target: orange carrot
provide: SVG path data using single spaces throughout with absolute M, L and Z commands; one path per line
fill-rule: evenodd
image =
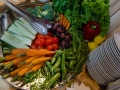
M 70 26 L 70 22 L 69 21 L 66 27 L 66 30 L 68 30 Z
M 30 58 L 26 56 L 27 57 L 20 57 L 13 60 L 9 63 L 4 66 L 4 69 L 9 69 L 11 66 L 16 65 L 22 61 L 28 59 L 26 58 Z
M 6 62 L 3 63 L 4 66 L 11 62 L 12 61 L 8 61 Z
M 45 55 L 54 54 L 56 52 L 54 51 L 50 51 L 46 49 L 41 49 L 43 50 L 35 51 L 31 51 L 24 53 L 17 54 L 17 56 L 21 57 L 22 56 L 41 56 Z
M 30 72 L 34 72 L 41 68 L 45 63 L 46 62 L 42 62 L 42 63 L 35 65 L 30 71 Z
M 11 76 L 12 74 L 12 76 L 16 74 L 26 67 L 28 65 L 26 64 L 22 66 L 23 67 L 18 68 L 10 73 Z
M 17 58 L 12 61 L 13 64 L 16 65 L 20 62 L 25 60 L 29 58 L 28 56 L 24 57 L 21 57 Z
M 43 56 L 35 56 L 31 57 L 22 62 L 21 61 L 18 65 L 17 63 L 17 67 L 21 67 L 22 65 L 31 63 L 32 61 L 40 57 L 45 57 Z
M 11 60 L 17 58 L 17 55 L 6 55 L 5 58 L 5 60 Z
M 30 63 L 34 60 L 40 57 L 41 56 L 35 56 L 31 57 L 25 60 L 24 62 L 28 64 L 29 63 Z
M 65 16 L 64 16 L 62 24 L 63 24 L 63 27 L 66 21 L 67 20 Z
M 21 64 L 21 62 L 17 64 L 17 66 L 18 68 L 26 64 L 24 63 Z
M 18 57 L 16 56 L 18 55 L 7 55 L 4 57 L 0 57 L 0 62 L 7 60 L 12 60 Z
M 63 14 L 61 14 L 60 17 L 60 21 L 62 24 L 63 20 Z
M 10 49 L 12 50 L 8 49 L 7 50 L 3 50 L 3 53 L 6 54 L 16 54 L 25 52 L 29 49 Z
M 69 21 L 67 19 L 64 25 L 64 27 L 66 27 Z
M 37 59 L 36 59 L 30 63 L 27 67 L 28 67 L 32 65 L 39 64 L 39 63 L 47 61 L 52 59 L 52 57 L 41 57 Z
M 21 77 L 25 75 L 26 73 L 27 72 L 31 70 L 33 66 L 29 66 L 31 67 L 27 67 L 23 68 L 20 72 L 19 70 L 18 76 L 22 76 Z
M 13 49 L 5 52 L 8 52 L 6 53 L 13 54 L 17 54 L 26 52 L 31 51 L 38 51 L 42 49 Z

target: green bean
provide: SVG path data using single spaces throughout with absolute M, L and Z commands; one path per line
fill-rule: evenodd
M 56 74 L 50 79 L 49 83 L 49 87 L 52 87 L 50 86 L 54 85 L 54 83 L 62 76 L 60 75 L 62 74 L 58 73 Z
M 52 76 L 53 76 L 53 68 L 50 62 L 48 61 L 46 61 L 46 64 L 48 68 L 49 69 Z
M 75 71 L 78 71 L 79 67 L 81 67 L 81 63 L 82 65 L 84 60 L 85 60 L 85 56 L 80 59 L 79 60 L 77 64 L 76 63 Z
M 57 53 L 60 55 L 62 55 L 63 51 L 59 50 L 57 50 Z
M 60 68 L 58 68 L 54 70 L 54 73 L 56 73 L 60 72 Z
M 62 56 L 58 55 L 56 62 L 53 66 L 53 70 L 54 70 L 60 66 L 61 62 L 61 57 Z
M 65 61 L 65 67 L 66 65 L 69 69 L 70 67 L 69 63 Z
M 46 65 L 45 65 L 43 69 L 44 69 L 45 73 L 44 71 L 46 77 L 47 77 L 48 80 L 50 77 L 50 73 Z
M 65 60 L 65 53 L 62 54 L 61 65 L 61 69 L 62 75 L 62 79 L 65 77 L 66 73 Z
M 79 61 L 81 56 L 81 52 L 78 52 L 77 57 L 77 61 Z
M 73 52 L 76 52 L 76 47 L 75 38 L 75 34 L 72 38 L 72 42 Z
M 77 57 L 75 56 L 68 56 L 70 57 L 66 57 L 64 58 L 70 60 L 77 59 Z
M 51 64 L 54 64 L 58 55 L 58 53 L 56 53 L 51 60 Z
M 74 68 L 73 67 L 77 62 L 77 60 L 71 60 L 70 63 L 70 68 Z
M 66 57 L 73 55 L 73 52 L 65 52 L 65 56 L 68 56 Z
M 80 52 L 82 48 L 82 44 L 80 40 L 77 42 L 79 43 L 78 47 L 77 52 Z
M 65 52 L 72 52 L 73 50 L 73 48 L 71 47 L 66 49 L 65 48 Z

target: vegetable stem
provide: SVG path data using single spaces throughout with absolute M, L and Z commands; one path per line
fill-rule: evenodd
M 91 28 L 92 30 L 96 30 L 96 26 L 95 25 L 91 25 Z
M 13 64 L 11 61 L 9 64 L 5 65 L 4 69 L 10 69 L 10 68 Z
M 5 57 L 0 57 L 0 62 L 4 61 L 5 59 Z

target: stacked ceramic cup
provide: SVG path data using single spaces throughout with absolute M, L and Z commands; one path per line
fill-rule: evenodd
M 88 71 L 91 76 L 98 84 L 102 85 L 106 85 L 110 82 L 112 82 L 118 79 L 119 77 L 120 79 L 120 35 L 115 33 L 115 34 L 108 39 L 101 45 L 96 49 L 89 53 L 88 57 L 87 66 Z

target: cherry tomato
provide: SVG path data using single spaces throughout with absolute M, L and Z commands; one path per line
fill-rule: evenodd
M 48 50 L 52 51 L 53 49 L 52 45 L 49 45 L 45 48 Z
M 50 39 L 46 39 L 45 45 L 47 46 L 52 44 L 52 40 Z
M 48 35 L 45 35 L 45 39 L 51 39 L 53 37 L 49 37 Z
M 32 49 L 37 49 L 37 45 L 34 43 L 32 43 L 30 47 Z
M 52 42 L 55 44 L 58 44 L 58 38 L 54 38 L 56 37 L 52 38 Z
M 39 46 L 43 46 L 45 44 L 45 40 L 43 39 L 36 39 L 35 42 L 35 44 Z
M 40 49 L 44 49 L 44 46 L 37 46 L 39 50 Z
M 54 50 L 58 50 L 58 45 L 56 44 L 52 44 L 52 46 Z
M 50 32 L 47 33 L 47 34 L 49 37 L 53 37 L 54 35 Z
M 45 41 L 45 36 L 41 35 L 42 34 L 37 34 L 37 39 L 44 39 Z

